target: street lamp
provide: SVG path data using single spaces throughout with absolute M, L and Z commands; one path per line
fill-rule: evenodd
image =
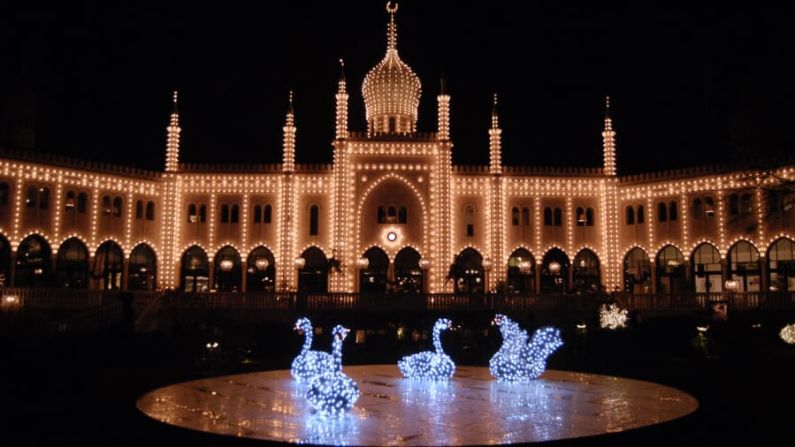
M 360 257 L 356 262 L 357 267 L 362 270 L 364 270 L 368 269 L 369 265 L 369 259 L 365 257 Z
M 219 266 L 221 271 L 227 273 L 231 271 L 234 266 L 234 264 L 233 260 L 229 259 L 224 259 L 220 261 Z
M 549 271 L 554 277 L 554 281 L 555 285 L 560 284 L 562 290 L 563 286 L 563 282 L 559 275 L 562 266 L 559 262 L 555 261 L 551 261 L 548 266 Z
M 297 257 L 294 261 L 294 266 L 295 268 L 300 270 L 301 269 L 305 266 L 306 261 L 305 258 L 301 257 Z
M 262 271 L 266 270 L 268 268 L 269 264 L 269 263 L 268 259 L 264 257 L 260 257 L 255 260 L 255 266 L 257 270 Z

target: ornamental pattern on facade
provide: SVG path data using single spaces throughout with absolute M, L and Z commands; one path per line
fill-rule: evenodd
M 795 168 L 788 164 L 733 169 L 705 167 L 633 176 L 617 176 L 615 136 L 608 98 L 602 135 L 604 162 L 602 168 L 548 168 L 503 166 L 496 94 L 489 130 L 489 166 L 453 166 L 450 158 L 453 147 L 449 118 L 453 103 L 443 88 L 439 95 L 437 132 L 416 132 L 417 112 L 422 89 L 419 78 L 398 55 L 396 7 L 389 7 L 386 56 L 365 77 L 362 88 L 367 114 L 366 132 L 349 130 L 347 81 L 343 72 L 338 82 L 333 164 L 325 165 L 298 164 L 295 157 L 298 120 L 290 99 L 283 129 L 283 163 L 277 165 L 205 166 L 180 163 L 180 127 L 176 91 L 168 124 L 164 172 L 154 172 L 10 152 L 0 156 L 0 282 L 1 286 L 148 290 L 157 288 L 196 291 L 406 292 L 596 293 L 603 290 L 642 293 L 718 292 L 728 285 L 738 291 L 795 290 L 795 216 L 786 186 L 795 179 Z

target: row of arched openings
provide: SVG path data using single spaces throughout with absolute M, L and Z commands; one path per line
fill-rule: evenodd
M 180 289 L 187 292 L 203 292 L 213 289 L 224 292 L 233 292 L 242 291 L 243 279 L 243 269 L 246 268 L 246 291 L 258 291 L 271 293 L 275 291 L 275 258 L 270 250 L 262 246 L 253 249 L 249 254 L 244 265 L 240 254 L 233 246 L 225 246 L 216 253 L 213 259 L 212 285 L 211 280 L 209 258 L 205 250 L 198 246 L 192 246 L 182 254 L 180 268 Z
M 48 241 L 38 235 L 27 236 L 19 245 L 16 252 L 13 284 L 10 284 L 11 260 L 11 248 L 6 238 L 0 235 L 0 283 L 7 286 L 24 287 L 43 287 L 88 288 L 91 280 L 95 280 L 98 288 L 107 290 L 123 288 L 124 255 L 120 246 L 114 241 L 105 241 L 97 249 L 92 260 L 84 242 L 77 238 L 70 238 L 63 242 L 54 254 Z M 126 272 L 128 290 L 154 290 L 157 285 L 157 261 L 154 251 L 147 244 L 139 244 L 132 250 Z
M 360 291 L 363 293 L 382 294 L 388 291 L 396 293 L 413 294 L 423 293 L 424 288 L 424 273 L 420 266 L 421 254 L 412 247 L 405 247 L 397 253 L 392 263 L 385 251 L 378 247 L 370 247 L 362 256 L 368 260 L 368 265 L 366 269 L 360 269 L 359 276 Z
M 655 266 L 657 293 L 683 293 L 694 292 L 699 293 L 722 292 L 724 287 L 720 253 L 711 243 L 702 243 L 690 254 L 690 272 L 686 271 L 687 267 L 684 256 L 679 249 L 671 245 L 663 247 L 656 255 Z M 739 241 L 732 246 L 727 255 L 727 278 L 737 280 L 737 292 L 751 292 L 762 291 L 762 260 L 758 251 L 752 244 L 746 241 Z M 795 242 L 785 237 L 774 242 L 767 251 L 769 291 L 795 291 Z M 624 260 L 624 291 L 638 293 L 650 293 L 652 289 L 652 263 L 645 250 L 635 247 L 627 253 Z

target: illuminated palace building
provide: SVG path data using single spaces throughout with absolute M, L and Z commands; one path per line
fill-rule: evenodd
M 367 122 L 366 131 L 352 131 L 348 121 L 348 85 L 343 74 L 336 90 L 336 130 L 332 165 L 299 164 L 295 159 L 297 125 L 292 106 L 288 108 L 283 129 L 283 162 L 277 165 L 219 168 L 180 163 L 180 124 L 176 103 L 167 128 L 165 171 L 155 172 L 19 154 L 0 157 L 0 273 L 4 286 L 142 290 L 177 289 L 185 291 L 434 293 L 498 291 L 508 293 L 593 293 L 601 290 L 643 293 L 716 292 L 729 286 L 738 291 L 795 290 L 795 213 L 781 187 L 795 177 L 792 165 L 747 169 L 700 168 L 632 176 L 617 176 L 613 128 L 608 105 L 603 133 L 604 166 L 595 168 L 504 167 L 501 162 L 501 132 L 496 106 L 488 129 L 490 161 L 488 166 L 454 166 L 451 161 L 450 96 L 443 91 L 437 96 L 438 120 L 436 132 L 419 132 L 416 127 L 421 81 L 399 55 L 395 19 L 396 7 L 389 8 L 386 55 L 365 77 L 362 86 Z

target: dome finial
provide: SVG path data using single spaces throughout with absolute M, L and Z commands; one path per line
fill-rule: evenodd
M 343 58 L 341 58 L 339 59 L 340 69 L 340 81 L 345 81 L 345 79 L 344 62 Z
M 605 115 L 606 117 L 610 117 L 610 97 L 609 95 L 605 97 Z
M 179 91 L 175 90 L 173 92 L 173 100 L 172 98 L 175 112 L 178 110 L 178 92 Z
M 495 117 L 498 115 L 497 108 L 498 100 L 498 96 L 496 92 L 493 95 L 493 99 L 492 116 Z
M 390 15 L 390 21 L 388 27 L 388 43 L 387 47 L 388 51 L 396 51 L 397 39 L 397 33 L 395 19 L 395 15 L 398 9 L 398 4 L 390 0 L 386 4 L 386 10 Z
M 288 112 L 289 114 L 293 114 L 294 113 L 293 106 L 293 91 L 291 90 L 289 90 L 288 103 Z

